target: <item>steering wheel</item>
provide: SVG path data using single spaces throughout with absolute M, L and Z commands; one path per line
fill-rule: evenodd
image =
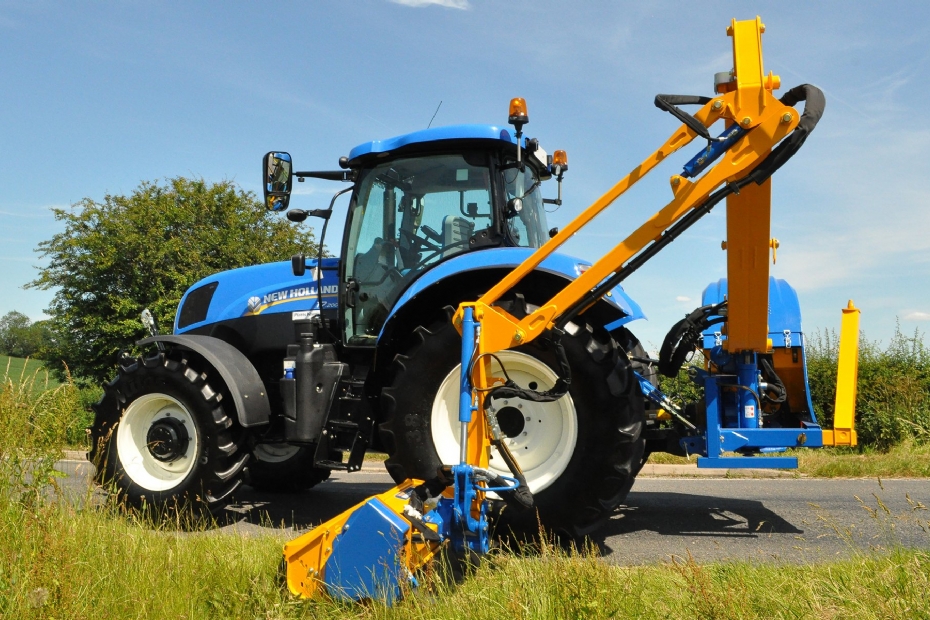
M 410 269 L 410 273 L 415 273 L 420 268 L 426 265 L 430 261 L 438 255 L 451 249 L 464 246 L 470 244 L 471 239 L 465 239 L 443 247 L 434 247 L 432 252 L 422 259 Z
M 416 250 L 421 251 L 430 250 L 434 252 L 444 249 L 438 245 L 420 237 L 409 231 L 404 229 L 400 229 L 401 235 L 407 238 L 412 243 L 417 246 Z

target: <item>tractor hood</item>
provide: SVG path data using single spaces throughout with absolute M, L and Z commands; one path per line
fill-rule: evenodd
M 204 325 L 245 317 L 281 313 L 305 312 L 318 313 L 319 296 L 322 292 L 323 310 L 338 309 L 338 274 L 339 258 L 323 258 L 321 282 L 316 259 L 307 259 L 307 270 L 304 276 L 294 276 L 290 260 L 246 267 L 218 273 L 203 279 L 192 286 L 182 298 L 175 321 L 174 332 L 179 334 L 194 330 Z

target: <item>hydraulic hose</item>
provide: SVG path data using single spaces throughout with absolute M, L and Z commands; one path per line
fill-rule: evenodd
M 561 338 L 564 332 L 558 329 L 550 330 L 550 343 L 555 354 L 557 366 L 557 379 L 552 388 L 546 391 L 539 391 L 519 387 L 509 376 L 503 364 L 496 355 L 490 354 L 499 364 L 505 377 L 505 382 L 501 385 L 496 386 L 487 390 L 486 399 L 521 399 L 536 402 L 554 402 L 558 400 L 568 392 L 571 384 L 571 370 L 564 347 L 561 342 Z M 481 356 L 474 361 L 477 363 Z
M 805 104 L 799 124 L 768 156 L 743 178 L 728 184 L 710 195 L 689 213 L 663 233 L 659 239 L 640 252 L 625 265 L 570 307 L 556 322 L 557 328 L 562 329 L 579 314 L 620 283 L 706 214 L 724 198 L 752 182 L 761 185 L 799 150 L 822 116 L 825 108 L 825 98 L 821 89 L 809 84 L 804 84 L 788 90 L 779 101 L 785 105 L 793 106 L 803 100 Z M 671 113 L 691 127 L 690 123 L 681 116 L 694 118 L 678 108 L 674 104 L 698 103 L 699 98 L 694 96 L 659 95 L 656 99 L 656 106 Z
M 726 321 L 723 310 L 728 302 L 724 301 L 718 304 L 699 307 L 674 325 L 666 335 L 660 350 L 658 369 L 661 374 L 668 377 L 675 377 L 691 352 L 695 349 L 703 331 L 712 325 Z
M 571 382 L 571 372 L 559 341 L 567 324 L 633 273 L 709 212 L 722 200 L 750 183 L 762 184 L 800 149 L 821 118 L 825 108 L 825 98 L 822 91 L 815 86 L 804 84 L 788 90 L 779 101 L 785 105 L 793 106 L 802 100 L 806 103 L 798 126 L 761 162 L 743 178 L 728 184 L 710 195 L 663 233 L 660 238 L 641 251 L 616 272 L 568 308 L 557 320 L 553 336 L 558 362 L 558 380 L 550 391 L 542 392 L 521 388 L 507 377 L 505 384 L 491 389 L 488 398 L 518 398 L 540 402 L 552 402 L 566 393 Z M 694 339 L 694 322 L 689 322 L 689 316 L 674 326 L 667 337 L 673 337 L 677 327 L 679 333 L 659 370 L 667 376 L 675 376 L 689 350 L 685 341 Z M 711 100 L 705 97 L 676 95 L 657 95 L 655 102 L 656 106 L 671 113 L 701 136 L 711 139 L 708 130 L 698 120 L 675 105 L 705 104 Z M 702 127 L 703 131 L 698 130 L 695 123 Z
M 682 95 L 668 95 L 660 94 L 655 97 L 655 106 L 670 113 L 681 121 L 696 133 L 709 141 L 713 140 L 707 127 L 692 115 L 677 107 L 677 105 L 705 105 L 711 101 L 711 98 L 702 96 Z
M 795 87 L 786 92 L 779 100 L 784 105 L 793 106 L 804 100 L 805 105 L 799 122 L 795 130 L 776 147 L 772 151 L 749 175 L 756 184 L 761 184 L 765 181 L 798 151 L 816 126 L 823 114 L 825 107 L 825 96 L 819 88 L 809 84 L 804 84 Z

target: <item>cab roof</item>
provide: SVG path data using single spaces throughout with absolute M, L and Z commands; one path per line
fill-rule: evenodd
M 349 155 L 349 162 L 373 154 L 386 154 L 411 145 L 418 144 L 434 143 L 447 140 L 490 140 L 512 145 L 516 145 L 516 139 L 510 129 L 491 125 L 463 124 L 432 128 L 418 131 L 382 140 L 373 141 L 361 144 L 352 149 Z

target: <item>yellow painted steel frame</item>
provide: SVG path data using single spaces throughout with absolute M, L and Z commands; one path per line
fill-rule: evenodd
M 408 502 L 409 492 L 415 486 L 423 482 L 409 479 L 387 491 L 366 500 L 284 545 L 284 555 L 287 587 L 292 594 L 308 598 L 314 596 L 324 588 L 326 564 L 332 553 L 333 540 L 342 531 L 351 514 L 372 499 L 378 499 L 393 512 L 402 516 L 404 507 Z M 426 565 L 440 550 L 440 544 L 423 540 L 413 540 L 412 527 L 405 540 L 403 554 L 406 567 L 412 572 Z
M 651 243 L 660 239 L 663 233 L 725 183 L 741 179 L 767 156 L 773 146 L 795 129 L 799 120 L 798 111 L 778 101 L 770 92 L 781 83 L 775 75 L 764 76 L 762 70 L 761 37 L 764 27 L 758 17 L 754 21 L 732 22 L 728 32 L 733 38 L 735 87 L 704 105 L 694 116 L 708 128 L 718 120 L 741 125 L 747 132 L 715 165 L 694 181 L 675 174 L 669 179 L 674 199 L 580 276 L 538 309 L 521 320 L 492 305 L 531 272 L 566 241 L 666 158 L 691 142 L 698 135 L 684 124 L 657 150 L 477 301 L 474 306 L 481 318 L 480 349 L 487 354 L 528 343 L 551 327 L 556 319 L 602 281 L 623 267 L 627 262 Z M 739 209 L 728 209 L 728 220 L 736 210 L 759 226 L 761 218 L 769 219 L 768 182 L 758 189 L 743 188 L 748 198 L 739 203 Z M 762 344 L 758 350 L 764 350 L 767 329 L 764 319 L 761 324 Z M 769 245 L 767 227 L 762 250 L 766 258 Z M 455 318 L 456 325 L 460 325 L 462 310 L 460 306 Z M 762 202 L 761 214 L 756 208 L 755 200 Z M 766 264 L 765 279 L 767 292 L 767 260 L 762 260 Z M 747 263 L 757 268 L 754 260 Z M 767 313 L 767 304 L 760 307 Z
M 857 389 L 859 328 L 860 310 L 855 307 L 851 299 L 847 308 L 843 309 L 840 338 L 836 397 L 834 411 L 834 429 L 823 431 L 823 444 L 835 446 L 857 446 L 857 437 L 854 425 L 854 418 Z
M 460 305 L 453 322 L 460 329 L 464 306 L 472 305 L 478 323 L 477 356 L 483 356 L 476 365 L 472 383 L 478 391 L 478 413 L 469 425 L 467 462 L 486 468 L 489 450 L 488 430 L 481 392 L 497 381 L 490 373 L 490 354 L 529 342 L 549 328 L 559 316 L 655 240 L 722 185 L 742 178 L 767 156 L 772 147 L 797 127 L 799 115 L 793 108 L 780 103 L 771 93 L 780 85 L 777 77 L 762 73 L 761 35 L 765 28 L 757 17 L 755 21 L 732 22 L 728 32 L 733 39 L 735 87 L 708 102 L 694 116 L 708 128 L 719 120 L 740 125 L 747 133 L 722 156 L 719 162 L 694 181 L 675 175 L 670 178 L 673 199 L 595 264 L 536 311 L 521 320 L 492 305 L 579 230 L 670 155 L 690 143 L 698 135 L 684 124 L 657 150 L 476 302 Z M 355 510 L 362 506 L 364 502 L 285 545 L 284 550 L 288 587 L 292 593 L 308 597 L 318 592 L 325 577 L 325 565 L 332 552 L 332 541 Z M 745 216 L 754 227 L 769 219 L 768 182 L 758 189 L 743 188 L 744 199 L 734 209 L 728 201 L 728 218 Z M 435 543 L 417 543 L 408 535 L 404 550 L 407 567 L 414 571 L 439 551 Z M 403 491 L 420 482 L 409 480 L 376 497 L 399 515 L 403 515 Z M 764 239 L 753 237 L 751 262 L 758 262 L 759 245 L 767 260 L 767 225 Z M 760 276 L 752 274 L 753 283 Z

